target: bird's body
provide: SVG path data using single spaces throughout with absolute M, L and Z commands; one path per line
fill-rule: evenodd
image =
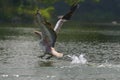
M 41 44 L 42 42 L 42 44 L 45 48 L 45 50 L 44 55 L 40 56 L 43 57 L 47 54 L 51 55 L 47 58 L 53 57 L 51 56 L 53 55 L 58 57 L 62 57 L 64 55 L 62 53 L 58 53 L 54 48 L 54 47 L 56 40 L 57 36 L 55 31 L 45 23 L 47 22 L 43 20 L 45 19 L 40 15 L 42 14 L 38 13 L 36 15 L 36 21 L 38 26 L 40 26 L 40 28 L 41 32 L 37 31 L 35 31 L 36 34 L 40 36 L 42 36 Z

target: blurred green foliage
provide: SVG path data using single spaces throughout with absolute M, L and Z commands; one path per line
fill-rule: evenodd
M 115 20 L 119 20 L 120 15 L 120 0 L 0 0 L 0 23 L 4 23 L 2 22 L 9 23 L 26 23 L 24 24 L 33 22 L 35 13 L 39 9 L 44 17 L 49 20 L 50 20 L 54 19 L 51 17 L 56 16 L 63 14 L 66 12 L 66 8 L 71 5 L 75 2 L 79 2 L 80 4 L 80 8 L 74 17 L 76 20 L 89 22 L 94 21 L 99 21 L 99 20 L 103 21 L 108 20 L 108 21 Z M 65 4 L 61 4 L 62 1 Z M 60 5 L 60 6 L 58 5 L 59 3 Z M 60 7 L 61 9 L 59 9 Z M 57 10 L 58 8 L 59 10 Z M 58 6 L 55 6 L 56 5 Z M 61 10 L 62 9 L 62 12 Z
M 18 20 L 19 22 L 19 19 L 26 23 L 27 22 L 31 21 L 30 22 L 34 19 L 34 15 L 37 9 L 41 9 L 40 10 L 44 17 L 48 18 L 46 19 L 51 19 L 51 13 L 54 12 L 54 6 L 51 5 L 55 3 L 56 2 L 61 1 L 63 0 L 51 0 L 53 1 L 49 0 L 0 0 L 0 8 L 1 6 L 0 11 L 0 21 L 4 21 L 8 22 Z M 65 2 L 70 3 L 72 3 L 73 0 L 65 0 Z
M 40 11 L 44 18 L 45 17 L 47 19 L 51 19 L 51 17 L 50 13 L 51 13 L 54 11 L 54 7 L 50 6 L 51 7 L 45 8 L 40 9 Z

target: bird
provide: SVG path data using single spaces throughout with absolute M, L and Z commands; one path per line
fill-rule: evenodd
M 46 22 L 48 21 L 43 17 L 39 11 L 40 10 L 37 10 L 36 17 L 36 25 L 39 26 L 41 31 L 34 31 L 34 33 L 38 35 L 38 36 L 42 38 L 41 39 L 40 43 L 45 47 L 45 51 L 43 55 L 39 56 L 41 58 L 45 57 L 47 53 L 49 56 L 45 59 L 49 59 L 53 56 L 58 57 L 56 58 L 60 58 L 64 56 L 63 53 L 57 52 L 55 49 L 55 45 L 57 37 L 57 34 L 60 29 L 60 28 L 63 24 L 65 22 L 68 20 L 70 20 L 73 14 L 78 6 L 79 5 L 75 3 L 75 4 L 72 5 L 69 12 L 64 15 L 60 17 L 59 18 L 59 19 L 56 24 L 54 28 L 53 28 L 51 23 L 50 22 Z
M 48 25 L 47 23 L 40 13 L 37 11 L 36 16 L 36 25 L 39 26 L 40 26 L 41 33 L 40 31 L 34 31 L 34 33 L 41 37 L 41 42 L 39 43 L 43 43 L 41 44 L 45 47 L 45 51 L 43 55 L 39 56 L 39 57 L 43 58 L 46 54 L 51 55 L 49 56 L 45 59 L 49 59 L 53 56 L 59 57 L 58 58 L 63 56 L 63 53 L 60 53 L 56 51 L 54 47 L 56 40 L 57 36 L 55 31 L 49 26 Z

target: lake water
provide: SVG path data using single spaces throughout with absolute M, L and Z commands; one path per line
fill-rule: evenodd
M 17 28 L 11 27 L 13 28 L 5 27 L 0 27 L 0 76 L 0 80 L 120 80 L 120 30 L 84 30 L 75 30 L 63 29 L 59 35 L 55 48 L 58 50 L 56 51 L 62 52 L 67 55 L 74 56 L 72 55 L 78 56 L 81 54 L 85 54 L 85 59 L 87 59 L 87 63 L 86 64 L 76 63 L 70 63 L 73 62 L 69 59 L 65 59 L 65 58 L 61 59 L 53 58 L 49 60 L 44 60 L 37 57 L 43 53 L 40 46 L 39 45 L 39 38 L 32 32 L 37 28 Z

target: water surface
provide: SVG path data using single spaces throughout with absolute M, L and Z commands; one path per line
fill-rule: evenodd
M 57 51 L 62 52 L 67 55 L 74 55 L 78 56 L 81 54 L 85 54 L 85 58 L 87 59 L 88 63 L 84 64 L 72 64 L 71 61 L 72 60 L 62 59 L 53 58 L 49 60 L 44 60 L 37 57 L 38 56 L 42 54 L 43 54 L 41 47 L 39 45 L 39 39 L 36 35 L 32 34 L 35 29 L 36 28 L 18 28 L 0 27 L 1 34 L 0 35 L 0 79 L 3 80 L 118 80 L 120 79 L 119 75 L 120 75 L 120 36 L 120 31 L 118 30 L 84 30 L 75 30 L 63 29 L 59 35 L 57 40 L 56 47 Z

